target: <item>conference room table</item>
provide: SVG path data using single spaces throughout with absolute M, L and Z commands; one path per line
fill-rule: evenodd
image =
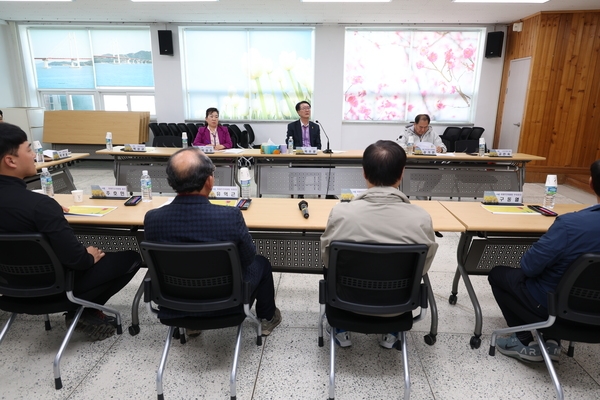
M 344 189 L 357 189 L 366 188 L 362 167 L 363 150 L 335 150 L 330 155 L 319 151 L 315 154 L 263 154 L 260 149 L 233 149 L 207 154 L 216 165 L 215 177 L 217 186 L 232 186 L 236 184 L 238 167 L 242 165 L 253 165 L 255 181 L 257 186 L 257 197 L 268 195 L 340 195 Z M 467 197 L 482 198 L 484 190 L 507 191 L 522 191 L 525 180 L 525 167 L 528 162 L 545 160 L 545 157 L 516 153 L 509 157 L 480 156 L 463 153 L 445 153 L 432 156 L 409 155 L 400 189 L 408 196 L 439 197 Z M 130 192 L 138 192 L 141 171 L 146 168 L 153 179 L 153 189 L 159 193 L 171 193 L 172 189 L 167 185 L 165 168 L 167 160 L 179 148 L 146 147 L 146 152 L 124 152 L 121 146 L 115 146 L 113 150 L 98 150 L 98 154 L 114 156 L 116 184 L 128 186 Z
M 542 157 L 517 152 L 510 157 L 499 157 L 481 156 L 464 153 L 445 153 L 434 155 L 409 155 L 400 189 L 404 193 L 409 196 L 440 197 L 483 197 L 484 190 L 507 191 L 522 191 L 525 180 L 525 167 L 528 162 L 546 160 Z M 257 196 L 276 195 L 311 194 L 315 195 L 340 194 L 343 189 L 353 189 L 366 188 L 362 167 L 363 150 L 354 150 L 334 151 L 330 155 L 319 151 L 315 154 L 261 154 L 260 149 L 246 150 L 242 154 L 255 160 L 255 178 L 257 185 Z
M 76 189 L 72 175 L 69 170 L 69 166 L 76 161 L 89 156 L 89 153 L 73 153 L 68 157 L 57 160 L 50 160 L 39 163 L 35 163 L 37 171 L 41 171 L 43 168 L 47 168 L 52 175 L 54 190 L 55 193 L 70 193 L 71 191 Z M 40 175 L 37 175 L 25 178 L 25 182 L 27 183 L 27 188 L 31 190 L 41 189 Z
M 164 147 L 146 147 L 144 152 L 124 151 L 124 146 L 114 146 L 112 150 L 103 149 L 96 151 L 97 154 L 113 156 L 114 160 L 114 172 L 117 186 L 127 186 L 129 192 L 140 192 L 140 178 L 143 170 L 147 170 L 152 179 L 153 191 L 157 193 L 173 193 L 172 189 L 168 184 L 166 174 L 166 166 L 169 157 L 182 148 Z M 232 153 L 218 151 L 212 154 L 207 154 L 211 159 L 216 167 L 215 174 L 215 186 L 234 186 L 237 173 L 237 162 L 240 157 L 238 153 Z
M 287 272 L 321 274 L 324 266 L 320 256 L 320 236 L 325 229 L 330 211 L 340 200 L 314 199 L 309 200 L 309 218 L 304 218 L 299 209 L 297 200 L 286 198 L 253 198 L 250 208 L 241 212 L 250 231 L 258 253 L 269 259 L 275 272 Z M 71 195 L 56 195 L 55 199 L 65 207 L 84 205 L 104 207 L 117 207 L 112 211 L 100 217 L 91 216 L 67 215 L 66 217 L 81 242 L 86 246 L 94 245 L 106 251 L 139 250 L 139 245 L 144 239 L 143 230 L 143 222 L 146 212 L 169 202 L 171 198 L 163 196 L 154 196 L 151 202 L 141 202 L 132 207 L 123 206 L 124 200 L 96 199 L 84 199 L 83 203 L 74 203 Z M 434 230 L 446 232 L 463 232 L 466 228 L 437 201 L 416 201 L 412 202 L 422 207 L 431 215 Z M 431 345 L 436 341 L 438 318 L 436 305 L 428 275 L 423 278 L 428 287 L 431 316 L 431 332 L 425 336 L 425 342 Z M 139 332 L 138 305 L 143 293 L 141 286 L 134 299 L 132 310 L 132 325 L 128 330 L 133 336 Z M 401 223 L 401 221 L 392 221 L 389 223 Z
M 523 254 L 547 231 L 554 221 L 556 217 L 548 217 L 536 214 L 530 215 L 494 214 L 482 207 L 481 203 L 475 202 L 458 202 L 444 201 L 439 204 L 449 211 L 465 228 L 461 235 L 457 249 L 457 268 L 452 287 L 449 303 L 453 305 L 457 302 L 458 287 L 459 279 L 462 278 L 473 306 L 475 315 L 475 323 L 474 334 L 469 341 L 472 348 L 479 348 L 481 343 L 482 325 L 482 311 L 470 280 L 469 275 L 487 275 L 492 268 L 497 265 L 503 265 L 518 268 Z M 560 215 L 581 210 L 589 206 L 582 204 L 556 204 L 553 210 Z

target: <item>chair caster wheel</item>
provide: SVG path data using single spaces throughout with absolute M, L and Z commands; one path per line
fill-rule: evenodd
M 132 336 L 136 336 L 140 332 L 140 328 L 139 325 L 130 325 L 128 329 L 130 335 Z
M 457 303 L 457 296 L 455 294 L 451 294 L 448 301 L 449 301 L 449 304 L 454 305 Z
M 470 340 L 470 345 L 472 349 L 477 349 L 480 347 L 481 343 L 481 338 L 477 336 L 472 336 Z
M 436 343 L 436 335 L 430 333 L 424 336 L 424 340 L 427 345 L 431 346 Z

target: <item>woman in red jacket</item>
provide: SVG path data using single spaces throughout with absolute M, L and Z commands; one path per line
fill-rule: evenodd
M 217 108 L 211 108 L 206 109 L 206 117 L 205 119 L 207 126 L 199 128 L 193 144 L 195 146 L 203 146 L 212 145 L 215 150 L 220 150 L 232 148 L 232 142 L 227 128 L 219 125 L 219 112 Z

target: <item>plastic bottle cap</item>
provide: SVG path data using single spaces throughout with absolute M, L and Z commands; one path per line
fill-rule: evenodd
M 36 149 L 42 148 L 41 142 L 36 140 L 36 141 L 33 142 L 33 148 Z
M 557 186 L 557 175 L 547 175 L 545 186 Z
M 148 175 L 148 171 L 147 170 L 143 170 L 142 173 L 142 175 Z
M 239 173 L 239 177 L 240 181 L 251 180 L 250 173 L 247 167 L 244 167 L 240 169 Z
M 106 139 L 112 139 L 112 134 L 111 132 L 107 132 L 106 135 Z
M 42 168 L 42 172 L 45 173 L 47 173 L 48 172 L 48 168 Z
M 480 139 L 479 137 L 479 144 L 485 144 L 485 139 L 481 137 Z

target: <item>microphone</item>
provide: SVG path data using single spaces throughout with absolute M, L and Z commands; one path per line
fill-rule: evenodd
M 303 200 L 298 203 L 299 208 L 302 213 L 304 218 L 306 219 L 309 218 L 308 207 L 308 203 L 304 200 Z
M 324 150 L 323 151 L 324 154 L 330 154 L 334 152 L 330 149 L 330 143 L 328 135 L 326 133 L 324 128 L 321 123 L 317 120 L 315 122 L 320 126 L 327 139 L 327 148 Z

